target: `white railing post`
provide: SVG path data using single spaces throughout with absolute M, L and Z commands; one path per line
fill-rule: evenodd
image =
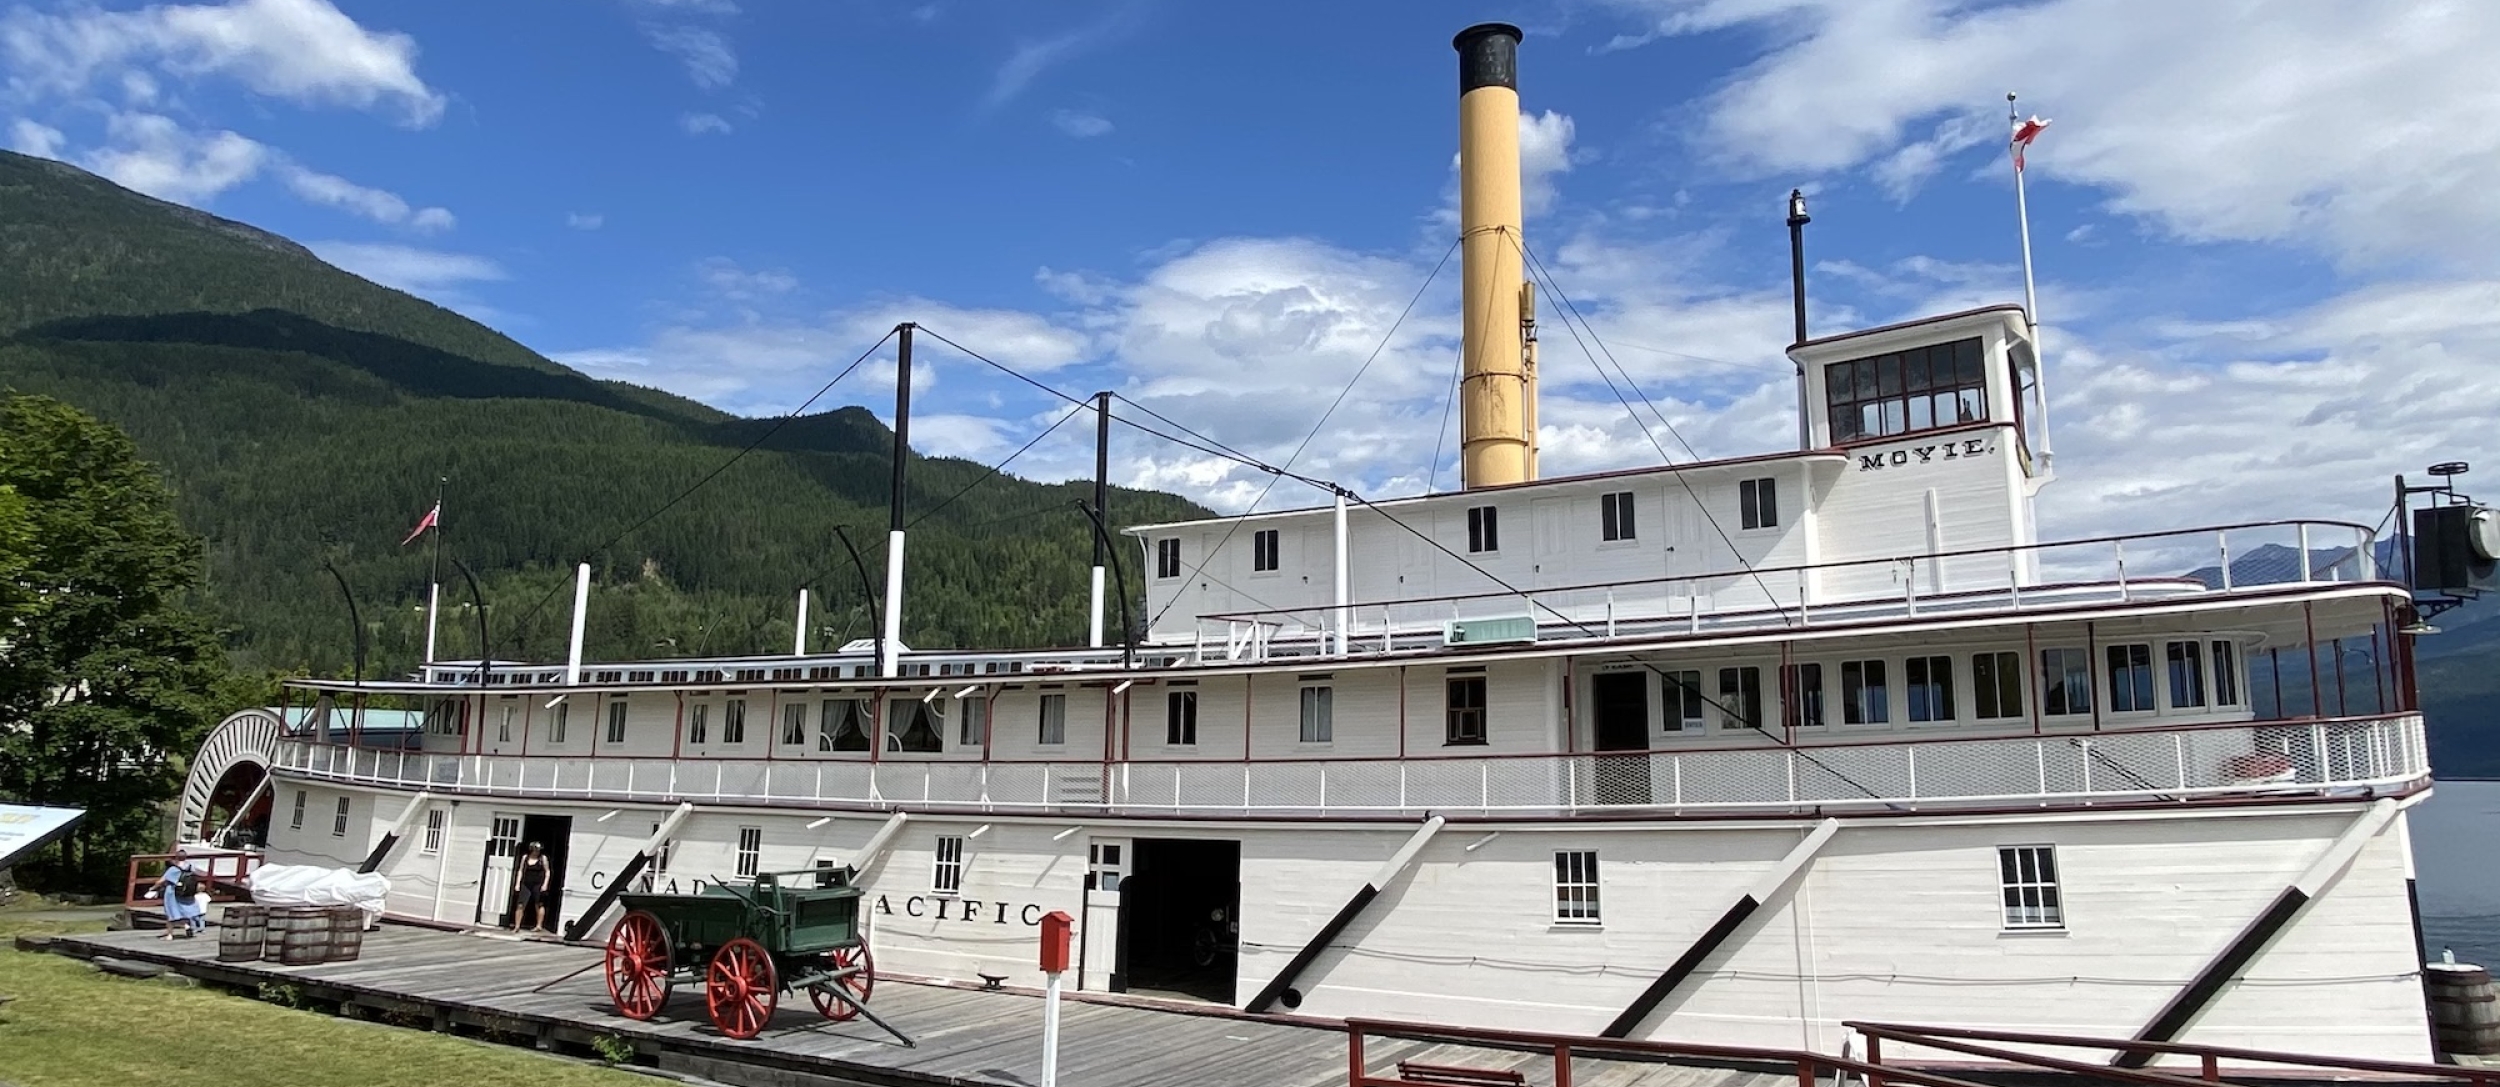
M 1792 747 L 1786 753 L 1787 801 L 1793 806 L 1798 801 L 1797 774 L 1796 764 L 1797 760 L 1797 753 Z
M 2356 526 L 2355 531 L 2356 540 L 2355 547 L 2356 560 L 2355 565 L 2356 580 L 2375 580 L 2377 576 L 2374 540 L 2370 531 Z
M 1684 803 L 1683 794 L 1682 754 L 1671 756 L 1673 767 L 1673 789 L 1675 806 L 1680 809 Z
M 2092 770 L 2093 763 L 2092 754 L 2092 741 L 2088 739 L 2078 741 L 2078 746 L 2081 753 L 2081 786 L 2083 794 L 2087 799 L 2093 795 Z
M 2132 600 L 2127 581 L 2126 570 L 2126 558 L 2124 548 L 2124 540 L 2113 541 L 2116 569 L 2116 575 L 2121 601 Z
M 2312 580 L 2310 553 L 2309 522 L 2303 521 L 2297 524 L 2297 535 L 2299 582 L 2307 583 Z
M 1491 809 L 1489 793 L 1489 764 L 1480 760 L 1480 810 L 1489 812 Z
M 1402 761 L 1398 764 L 1398 787 L 1399 807 L 1402 811 L 1408 809 L 1407 765 Z
M 1915 803 L 1919 796 L 1917 784 L 1917 761 L 1918 745 L 1908 745 L 1905 749 L 1907 765 L 1908 800 Z
M 2314 722 L 2311 726 L 2312 740 L 2311 749 L 2314 757 L 2319 761 L 2318 772 L 2318 782 L 2323 783 L 2327 780 L 2328 762 L 2328 753 L 2323 722 Z M 2317 678 L 2312 676 L 2312 684 Z
M 2217 532 L 2220 563 L 2221 590 L 2231 591 L 2234 587 L 2227 530 Z
M 2035 741 L 2036 770 L 2038 783 L 2036 795 L 2045 798 L 2049 792 L 2045 767 L 2045 741 Z
M 2185 789 L 2190 787 L 2185 761 L 2184 742 L 2184 734 L 2174 732 L 2172 736 L 2174 747 L 2174 759 L 2176 779 L 2175 788 Z

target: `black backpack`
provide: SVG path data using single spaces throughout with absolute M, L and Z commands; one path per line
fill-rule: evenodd
M 185 866 L 175 885 L 176 894 L 186 900 L 196 896 L 200 888 L 200 877 L 196 871 Z

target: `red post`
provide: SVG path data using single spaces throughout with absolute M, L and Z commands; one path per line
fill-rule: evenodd
M 1882 1040 L 1880 1035 L 1869 1033 L 1866 1037 L 1866 1063 L 1870 1066 L 1878 1066 L 1882 1065 L 1881 1044 Z M 1885 1079 L 1880 1073 L 1870 1071 L 1865 1075 L 1866 1087 L 1884 1087 Z
M 2211 1053 L 2202 1055 L 2202 1078 L 2208 1082 L 2220 1082 L 2218 1067 L 2218 1058 Z
M 1555 1087 L 1572 1087 L 1572 1068 L 1568 1043 L 1557 1042 L 1553 1048 L 1555 1064 L 1554 1079 Z
M 1814 1063 L 1808 1058 L 1801 1056 L 1795 1062 L 1798 1087 L 1818 1087 Z
M 1363 1030 L 1350 1024 L 1347 1028 L 1348 1038 L 1349 1076 L 1348 1081 L 1349 1087 L 1365 1087 L 1365 1063 L 1363 1040 Z
M 1069 969 L 1073 919 L 1063 911 L 1053 910 L 1041 917 L 1040 970 L 1046 974 L 1062 973 Z

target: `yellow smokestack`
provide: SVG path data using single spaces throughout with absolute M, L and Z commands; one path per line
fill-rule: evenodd
M 1468 28 L 1453 40 L 1460 57 L 1460 181 L 1463 279 L 1462 486 L 1472 488 L 1524 482 L 1535 477 L 1530 424 L 1534 416 L 1533 391 L 1523 355 L 1522 299 L 1524 282 L 1516 49 L 1523 32 L 1509 24 L 1487 23 Z

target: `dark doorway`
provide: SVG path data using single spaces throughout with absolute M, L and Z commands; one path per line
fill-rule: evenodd
M 1181 995 L 1228 1004 L 1234 1003 L 1238 961 L 1240 844 L 1230 840 L 1135 839 L 1133 865 L 1120 886 L 1121 974 L 1128 991 Z
M 538 843 L 547 859 L 549 872 L 548 883 L 543 897 L 544 907 L 537 921 L 541 932 L 557 932 L 562 910 L 572 817 L 567 816 L 529 814 L 522 819 L 521 850 L 524 855 L 530 843 Z M 515 864 L 522 859 L 516 855 Z
M 1592 706 L 1595 728 L 1595 748 L 1600 751 L 1646 751 L 1651 747 L 1649 706 L 1650 676 L 1646 671 L 1600 672 L 1592 676 Z M 1647 754 L 1599 757 L 1596 764 L 1596 802 L 1603 804 L 1646 804 L 1650 802 L 1650 780 Z

